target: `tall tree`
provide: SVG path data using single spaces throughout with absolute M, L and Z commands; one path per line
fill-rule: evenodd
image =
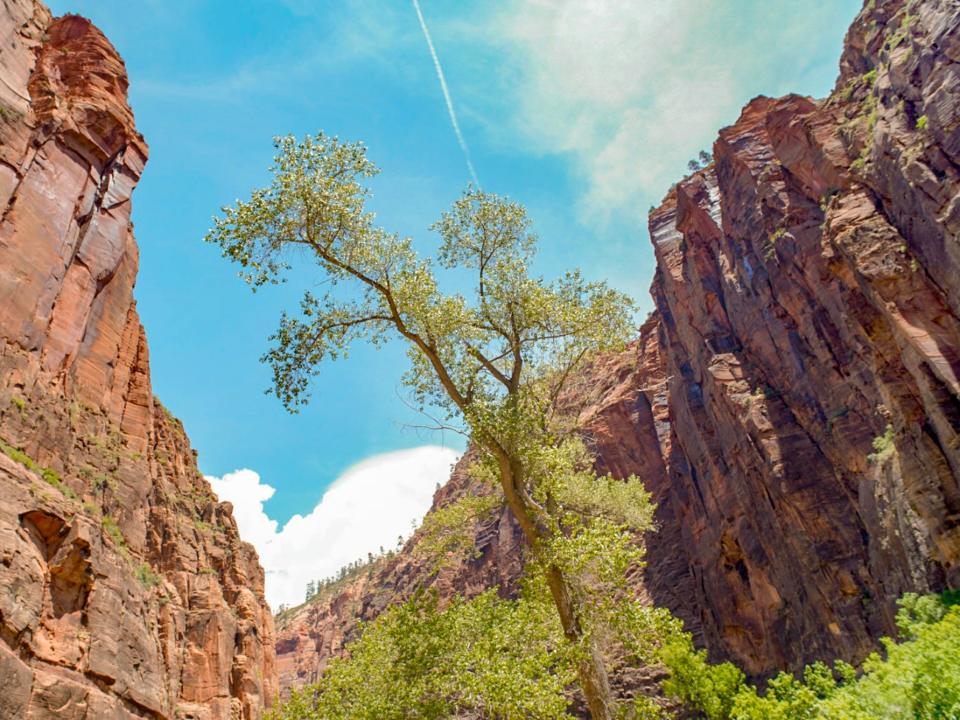
M 586 282 L 576 270 L 551 283 L 530 273 L 536 244 L 525 210 L 518 204 L 470 187 L 432 227 L 441 237 L 435 258 L 419 257 L 409 239 L 379 228 L 367 208 L 367 180 L 378 173 L 361 146 L 323 135 L 277 138 L 272 183 L 223 211 L 206 238 L 242 267 L 241 275 L 254 287 L 280 282 L 293 260 L 314 262 L 327 286 L 323 296 L 306 290 L 297 315 L 283 314 L 271 348 L 262 359 L 273 367 L 273 392 L 292 412 L 309 399 L 310 382 L 325 361 L 343 356 L 352 342 L 360 340 L 379 346 L 394 337 L 406 342 L 410 364 L 404 380 L 419 405 L 444 414 L 443 423 L 461 423 L 481 455 L 479 470 L 498 484 L 531 549 L 535 565 L 544 575 L 565 636 L 578 653 L 578 679 L 593 718 L 611 718 L 615 712 L 602 638 L 593 617 L 605 602 L 594 583 L 598 570 L 583 561 L 588 556 L 602 563 L 604 538 L 621 537 L 627 526 L 645 530 L 650 524 L 649 500 L 636 478 L 623 483 L 597 478 L 571 423 L 556 411 L 558 397 L 585 359 L 600 351 L 621 347 L 632 332 L 632 301 L 600 282 Z M 470 293 L 441 291 L 436 273 L 451 270 L 470 272 L 476 282 Z M 589 540 L 602 551 L 591 556 L 581 553 Z

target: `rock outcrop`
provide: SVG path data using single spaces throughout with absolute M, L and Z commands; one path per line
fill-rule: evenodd
M 952 0 L 869 0 L 847 34 L 837 87 L 826 101 L 796 96 L 753 99 L 734 125 L 721 131 L 709 166 L 678 183 L 648 220 L 658 266 L 652 288 L 656 308 L 629 353 L 596 360 L 566 401 L 575 410 L 605 472 L 643 477 L 658 504 L 659 531 L 648 539 L 648 566 L 636 583 L 651 601 L 672 609 L 716 659 L 731 658 L 756 677 L 818 659 L 862 660 L 881 635 L 893 633 L 894 599 L 907 590 L 927 591 L 960 584 L 960 132 L 960 7 Z M 356 617 L 370 618 L 418 582 L 442 582 L 452 593 L 495 582 L 509 590 L 522 550 L 507 516 L 476 530 L 478 559 L 431 580 L 416 560 L 416 535 L 400 555 L 336 595 L 288 612 L 279 631 L 278 654 L 283 688 L 312 680 L 352 634 Z M 462 471 L 436 497 L 437 505 L 471 489 Z
M 152 396 L 147 343 L 132 295 L 139 259 L 130 221 L 131 195 L 147 160 L 147 146 L 134 127 L 123 63 L 103 34 L 80 16 L 55 18 L 35 0 L 9 0 L 0 14 L 0 371 L 0 718 L 138 718 L 253 719 L 276 694 L 273 623 L 263 595 L 263 574 L 253 547 L 240 541 L 229 504 L 219 504 L 199 471 L 182 427 Z

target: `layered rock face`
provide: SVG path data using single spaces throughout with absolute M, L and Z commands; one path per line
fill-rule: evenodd
M 960 58 L 960 6 L 951 0 L 869 0 L 848 33 L 836 89 L 824 102 L 796 96 L 752 100 L 734 125 L 719 132 L 712 165 L 678 183 L 649 219 L 658 266 L 652 288 L 656 309 L 628 354 L 596 360 L 566 399 L 597 454 L 600 469 L 621 476 L 643 477 L 658 504 L 658 532 L 647 539 L 649 565 L 635 583 L 647 598 L 676 612 L 715 659 L 731 658 L 756 677 L 818 659 L 861 660 L 893 626 L 894 601 L 902 592 L 935 590 L 960 583 Z M 285 617 L 278 637 L 282 687 L 311 681 L 354 631 L 356 615 L 369 618 L 416 583 L 443 582 L 450 593 L 497 582 L 508 592 L 522 549 L 507 516 L 476 530 L 479 559 L 432 580 L 416 559 L 416 535 L 400 556 L 330 598 L 304 606 Z M 461 471 L 436 498 L 437 505 L 472 489 Z
M 147 146 L 135 129 L 123 63 L 105 37 L 85 19 L 71 16 L 55 19 L 37 1 L 11 0 L 0 11 L 0 268 L 0 710 L 0 718 L 256 718 L 276 693 L 272 619 L 263 597 L 263 574 L 253 547 L 240 541 L 229 504 L 219 504 L 199 472 L 184 431 L 152 395 L 147 344 L 132 296 L 139 258 L 130 223 L 131 195 L 147 160 Z
M 754 99 L 714 145 L 715 164 L 680 183 L 649 219 L 658 265 L 653 287 L 665 373 L 669 377 L 670 443 L 667 492 L 677 516 L 706 644 L 758 674 L 822 657 L 862 658 L 879 634 L 892 632 L 891 601 L 903 592 L 959 583 L 960 374 L 960 175 L 960 7 L 954 2 L 869 2 L 849 31 L 836 90 L 825 103 L 794 96 Z

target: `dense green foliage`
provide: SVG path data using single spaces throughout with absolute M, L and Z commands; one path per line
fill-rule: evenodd
M 16 448 L 0 439 L 0 451 L 29 470 L 39 474 L 42 479 L 70 499 L 75 500 L 79 499 L 76 492 L 62 481 L 60 474 L 54 469 L 42 466 L 21 450 Z
M 392 607 L 363 629 L 359 638 L 349 645 L 349 655 L 333 661 L 319 682 L 295 693 L 287 703 L 272 712 L 271 720 L 385 720 L 413 718 L 433 719 L 460 717 L 557 719 L 570 717 L 570 689 L 577 675 L 576 649 L 566 642 L 548 591 L 540 575 L 532 577 L 517 599 L 501 599 L 494 588 L 468 601 L 457 597 L 447 607 L 439 608 L 434 594 L 424 593 L 399 606 Z M 655 659 L 654 638 L 670 632 L 675 623 L 663 612 L 629 601 L 630 613 L 622 613 L 618 630 L 645 663 Z M 623 709 L 623 717 L 648 717 L 655 707 L 643 697 Z
M 708 665 L 704 652 L 695 650 L 688 636 L 674 635 L 664 643 L 661 658 L 672 674 L 664 689 L 713 720 L 957 720 L 960 716 L 960 609 L 956 592 L 938 596 L 904 595 L 897 618 L 902 642 L 883 639 L 883 654 L 874 653 L 863 663 L 861 675 L 848 664 L 839 661 L 831 668 L 820 662 L 806 667 L 801 680 L 789 673 L 781 673 L 769 681 L 764 692 L 746 683 L 743 674 L 730 663 Z
M 450 718 L 472 713 L 479 717 L 524 718 L 568 718 L 569 684 L 576 675 L 576 660 L 569 650 L 542 583 L 526 587 L 519 600 L 502 600 L 491 590 L 468 602 L 458 598 L 441 611 L 432 596 L 422 596 L 388 611 L 366 628 L 360 639 L 349 646 L 349 656 L 335 661 L 319 683 L 295 694 L 290 702 L 274 711 L 273 720 L 309 720 L 349 718 Z M 899 604 L 900 643 L 884 639 L 884 653 L 867 658 L 860 673 L 847 663 L 814 663 L 806 668 L 801 679 L 784 672 L 769 681 L 763 693 L 745 681 L 745 675 L 730 663 L 709 664 L 705 652 L 694 649 L 690 637 L 667 612 L 631 602 L 619 605 L 617 634 L 637 654 L 624 658 L 634 664 L 660 661 L 671 671 L 663 690 L 710 720 L 958 720 L 960 712 L 960 597 L 950 593 L 939 596 L 906 595 Z M 622 708 L 623 717 L 646 718 L 664 717 L 662 709 L 641 697 L 631 706 Z
M 350 646 L 349 657 L 334 661 L 319 683 L 298 693 L 274 717 L 295 720 L 310 718 L 365 720 L 388 720 L 406 718 L 450 718 L 469 711 L 484 717 L 536 718 L 548 719 L 566 717 L 565 687 L 575 678 L 572 665 L 561 649 L 566 645 L 555 613 L 544 597 L 503 600 L 490 590 L 468 602 L 458 599 L 441 611 L 432 595 L 422 596 L 390 609 L 363 630 L 361 637 Z

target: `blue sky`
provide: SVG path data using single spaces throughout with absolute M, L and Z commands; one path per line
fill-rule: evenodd
M 348 361 L 329 366 L 316 384 L 313 404 L 294 417 L 264 393 L 270 371 L 258 362 L 282 308 L 292 306 L 302 290 L 293 285 L 252 295 L 214 248 L 201 242 L 214 212 L 267 181 L 272 135 L 324 131 L 364 142 L 383 173 L 374 183 L 374 207 L 383 226 L 414 236 L 421 248 L 431 247 L 427 227 L 463 188 L 468 176 L 413 7 L 403 0 L 338 2 L 317 0 L 52 0 L 54 13 L 77 12 L 93 19 L 126 58 L 136 119 L 151 148 L 151 159 L 134 199 L 134 219 L 142 256 L 136 296 L 150 342 L 154 391 L 185 424 L 206 474 L 219 476 L 239 468 L 253 468 L 276 492 L 261 501 L 268 516 L 282 523 L 296 513 L 307 514 L 344 469 L 373 455 L 431 443 L 459 447 L 457 438 L 426 435 L 405 426 L 419 421 L 398 398 L 403 356 L 399 346 L 376 352 L 358 346 Z M 542 239 L 540 270 L 549 275 L 573 265 L 630 293 L 648 310 L 652 259 L 645 223 L 647 212 L 685 172 L 686 161 L 714 140 L 717 129 L 735 120 L 742 105 L 756 94 L 777 95 L 793 91 L 822 97 L 834 83 L 843 34 L 860 5 L 852 0 L 760 0 L 458 1 L 421 0 L 483 188 L 524 201 Z

